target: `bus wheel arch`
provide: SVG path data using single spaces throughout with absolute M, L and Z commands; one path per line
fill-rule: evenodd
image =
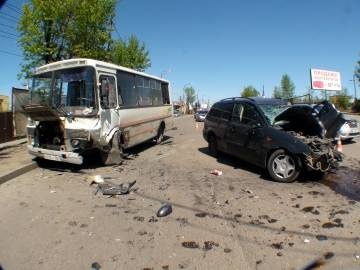
M 166 122 L 162 121 L 159 126 L 157 134 L 155 138 L 155 140 L 156 144 L 160 144 L 163 141 L 164 137 L 165 127 L 165 123 Z
M 105 165 L 117 165 L 121 164 L 123 159 L 123 155 L 122 140 L 123 140 L 122 133 L 118 130 L 116 130 L 113 134 L 113 135 L 108 145 L 109 150 L 107 151 L 101 151 L 101 160 L 104 166 Z

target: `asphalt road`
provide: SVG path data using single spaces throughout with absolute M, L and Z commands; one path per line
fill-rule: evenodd
M 324 269 L 360 269 L 360 240 L 359 236 L 360 220 L 360 142 L 343 145 L 347 158 L 337 174 L 330 174 L 319 180 L 312 175 L 303 175 L 298 183 L 284 184 L 272 182 L 264 171 L 226 155 L 216 159 L 208 155 L 206 142 L 202 138 L 202 123 L 197 128 L 192 117 L 182 117 L 176 120 L 178 129 L 169 132 L 161 145 L 144 144 L 131 150 L 123 165 L 111 167 L 100 167 L 95 163 L 90 163 L 82 168 L 51 163 L 12 180 L 0 186 L 0 263 L 4 269 L 91 269 L 91 264 L 95 262 L 105 269 L 300 269 L 316 259 L 326 255 Z M 97 174 L 118 184 L 136 180 L 136 190 L 127 195 L 112 197 L 95 194 L 96 185 L 88 185 Z M 172 203 L 173 211 L 168 217 L 157 218 L 156 212 L 164 202 Z M 210 174 L 211 169 L 220 169 L 224 175 L 216 176 Z

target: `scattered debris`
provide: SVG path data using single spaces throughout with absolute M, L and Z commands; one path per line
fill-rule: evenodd
M 275 243 L 271 244 L 271 247 L 275 249 L 283 249 L 284 248 L 283 243 L 284 242 L 278 242 L 280 243 Z
M 95 262 L 91 264 L 91 270 L 100 270 L 101 269 L 101 265 L 97 262 Z
M 294 243 L 293 242 L 289 242 L 288 244 L 290 247 L 294 246 Z
M 185 242 L 182 242 L 182 246 L 186 248 L 191 248 L 196 249 L 194 248 L 199 248 L 199 244 L 194 241 L 189 241 Z
M 326 261 L 327 260 L 328 260 L 334 256 L 334 253 L 330 252 L 327 252 L 321 257 L 313 261 L 302 269 L 303 270 L 309 270 L 318 269 L 322 266 L 325 265 Z
M 157 220 L 153 215 L 148 221 L 148 222 L 153 223 L 158 222 L 158 218 Z
M 258 260 L 257 262 L 256 260 L 256 265 L 258 265 L 262 263 L 262 260 Z
M 222 171 L 215 169 L 216 170 L 212 170 L 211 173 L 212 174 L 218 176 L 220 176 L 224 173 Z
M 357 260 L 359 260 L 360 259 L 360 255 L 358 255 L 354 254 L 354 258 Z
M 241 189 L 242 191 L 250 194 L 254 194 L 252 193 L 254 192 L 248 189 Z
M 229 248 L 224 248 L 224 253 L 229 253 L 233 251 Z
M 199 212 L 201 213 L 196 213 L 195 216 L 198 217 L 203 218 L 207 216 L 208 214 L 204 212 Z
M 50 190 L 51 195 L 52 194 L 56 193 L 56 191 L 54 190 Z
M 164 205 L 160 207 L 160 208 L 157 213 L 157 217 L 164 217 L 172 213 L 172 205 L 168 203 Z
M 203 250 L 211 250 L 214 246 L 218 247 L 219 245 L 219 244 L 212 241 L 205 241 L 204 243 Z
M 98 187 L 95 193 L 95 195 L 97 194 L 99 190 L 101 190 L 103 195 L 112 195 L 110 196 L 117 195 L 125 195 L 130 193 L 132 187 L 135 185 L 136 181 L 131 182 L 127 183 L 123 183 L 119 185 L 112 183 L 113 182 L 103 180 L 104 182 L 97 183 L 98 185 Z M 91 183 L 96 183 L 95 181 Z
M 310 240 L 308 239 L 304 239 L 304 243 L 310 243 Z
M 143 222 L 145 218 L 140 216 L 134 216 L 133 219 L 140 222 Z
M 277 255 L 278 256 L 283 256 L 283 253 L 282 252 L 278 252 Z
M 324 235 L 316 235 L 316 239 L 320 241 L 328 240 L 328 237 Z

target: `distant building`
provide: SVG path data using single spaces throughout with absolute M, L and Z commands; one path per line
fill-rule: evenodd
M 0 112 L 8 112 L 9 110 L 9 97 L 4 95 L 0 95 Z

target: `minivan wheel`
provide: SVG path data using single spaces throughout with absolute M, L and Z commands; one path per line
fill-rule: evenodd
M 299 167 L 296 163 L 296 158 L 291 155 L 282 149 L 278 149 L 272 153 L 268 161 L 267 165 L 267 169 L 272 179 L 278 182 L 288 183 L 296 180 L 299 175 L 300 171 Z
M 209 152 L 211 156 L 216 157 L 218 153 L 217 145 L 217 141 L 215 136 L 213 135 L 211 135 L 208 139 L 208 146 Z

